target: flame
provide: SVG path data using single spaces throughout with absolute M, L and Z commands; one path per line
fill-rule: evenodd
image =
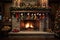
M 27 23 L 25 27 L 27 28 L 31 27 L 29 28 L 33 28 L 33 25 L 31 23 Z
M 31 23 L 30 27 L 33 28 L 32 24 Z
M 29 27 L 29 23 L 27 23 L 25 27 L 28 28 Z

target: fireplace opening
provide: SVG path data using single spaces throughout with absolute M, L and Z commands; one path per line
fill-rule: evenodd
M 24 20 L 26 21 L 21 21 L 20 24 L 20 31 L 39 31 L 39 22 L 35 20 L 36 21 L 30 20 Z
M 49 28 L 49 20 L 48 13 L 35 13 L 37 14 L 33 13 L 13 13 L 12 16 L 12 32 L 16 32 L 25 31 L 36 31 L 43 32 L 47 32 Z M 30 15 L 27 15 L 28 14 Z M 33 15 L 32 16 L 32 14 L 33 14 Z M 27 17 L 28 17 L 28 18 L 27 19 Z
M 25 26 L 25 28 L 34 28 L 33 24 L 29 22 L 27 22 Z

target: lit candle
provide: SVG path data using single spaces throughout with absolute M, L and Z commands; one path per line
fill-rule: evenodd
M 14 0 L 13 3 L 13 7 L 16 7 L 16 1 L 18 0 Z
M 42 0 L 42 7 L 44 8 L 48 7 L 48 0 Z
M 20 7 L 21 0 L 14 0 L 13 3 L 14 7 Z
M 17 0 L 17 4 L 19 8 L 20 6 L 21 0 Z

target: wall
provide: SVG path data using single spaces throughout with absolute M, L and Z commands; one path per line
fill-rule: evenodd
M 12 3 L 4 3 L 4 9 L 5 7 L 4 12 L 5 16 L 9 16 L 10 14 L 10 10 L 9 9 L 12 5 Z M 59 4 L 51 3 L 48 4 L 52 7 L 52 14 L 55 15 L 56 13 L 57 8 L 58 9 Z M 12 1 L 13 3 L 13 0 Z
M 4 6 L 4 16 L 6 16 L 10 17 L 10 9 L 9 9 L 12 5 L 12 3 L 5 3 Z

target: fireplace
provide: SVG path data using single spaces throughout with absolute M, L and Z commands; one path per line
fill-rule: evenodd
M 49 28 L 49 22 L 50 24 L 49 19 L 50 19 L 48 15 L 50 14 L 48 13 L 43 13 L 34 11 L 32 12 L 29 11 L 28 13 L 28 11 L 24 12 L 20 11 L 22 12 L 16 12 L 12 13 L 12 32 L 16 32 L 27 31 L 31 31 L 29 32 L 34 31 L 43 32 L 47 32 Z
M 48 0 L 16 0 L 18 1 L 14 0 L 13 5 L 10 10 L 10 12 L 12 16 L 12 29 L 10 33 L 9 32 L 10 36 L 11 36 L 15 35 L 13 36 L 21 35 L 18 37 L 22 36 L 26 36 L 24 38 L 27 36 L 28 37 L 32 36 L 30 37 L 34 36 L 34 37 L 38 36 L 41 37 L 39 36 L 44 37 L 48 37 L 46 38 L 51 37 L 55 35 L 51 35 L 55 33 L 52 33 L 51 26 L 52 28 L 51 23 L 51 14 L 50 16 L 51 12 L 51 8 L 48 7 Z
M 27 31 L 25 32 L 29 31 L 30 32 L 34 31 L 38 32 L 36 31 L 41 32 L 51 32 L 52 31 L 51 28 L 51 17 L 50 13 L 51 15 L 51 10 L 48 6 L 48 0 L 14 0 L 13 3 L 13 5 L 10 9 L 10 10 L 12 17 L 12 32 L 19 32 L 23 31 L 21 32 Z
M 50 30 L 52 29 L 48 27 L 50 27 L 49 24 L 50 26 L 50 21 L 49 12 L 45 11 L 46 12 L 40 11 L 11 11 L 12 17 L 12 30 L 9 34 L 9 36 L 13 37 L 11 36 L 16 37 L 14 36 L 18 37 L 16 36 L 21 37 L 25 37 L 23 38 L 28 37 L 26 38 L 35 37 L 33 38 L 37 37 L 41 38 L 40 37 L 44 38 L 42 37 L 46 38 L 50 37 L 48 38 L 54 38 L 54 33 Z

